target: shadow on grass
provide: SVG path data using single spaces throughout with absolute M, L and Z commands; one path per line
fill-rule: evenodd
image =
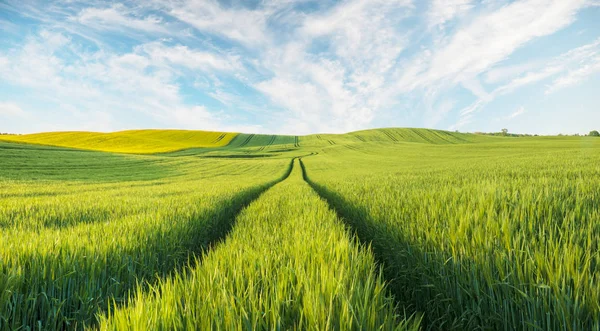
M 144 241 L 128 249 L 116 246 L 106 250 L 72 249 L 67 243 L 53 255 L 33 250 L 17 258 L 18 264 L 0 260 L 0 330 L 30 329 L 59 330 L 82 329 L 95 326 L 97 314 L 107 311 L 112 304 L 125 305 L 138 284 L 153 285 L 161 278 L 167 277 L 201 257 L 204 253 L 226 237 L 234 225 L 236 216 L 239 212 L 271 187 L 287 178 L 292 171 L 293 159 L 283 177 L 267 184 L 244 191 L 205 214 L 185 216 L 185 221 L 181 221 L 181 215 L 174 214 L 167 216 L 179 220 L 171 224 L 166 220 L 166 227 L 150 232 L 148 237 L 138 238 Z
M 493 265 L 498 256 L 490 253 L 489 264 L 479 264 L 467 258 L 455 260 L 443 252 L 423 250 L 424 245 L 402 235 L 398 230 L 385 223 L 373 219 L 365 208 L 352 204 L 341 195 L 309 179 L 304 164 L 300 161 L 304 179 L 330 206 L 364 245 L 371 247 L 377 260 L 383 267 L 385 278 L 398 306 L 413 312 L 422 312 L 424 316 L 421 326 L 425 329 L 434 330 L 600 330 L 599 318 L 595 310 L 578 302 L 574 297 L 572 284 L 565 284 L 559 289 L 528 283 L 520 283 L 507 276 L 503 278 Z M 520 261 L 513 256 L 504 257 L 506 265 L 514 265 Z

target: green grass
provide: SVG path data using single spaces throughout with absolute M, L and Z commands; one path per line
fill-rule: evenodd
M 101 330 L 197 329 L 251 330 L 262 329 L 308 329 L 312 330 L 343 329 L 383 330 L 416 328 L 417 323 L 397 317 L 392 300 L 386 295 L 383 282 L 370 253 L 357 245 L 347 234 L 343 225 L 329 208 L 303 180 L 297 160 L 290 177 L 267 192 L 247 208 L 237 217 L 235 229 L 226 240 L 203 259 L 201 264 L 163 282 L 149 293 L 139 287 L 132 306 L 115 312 L 104 319 L 101 325 Z
M 63 163 L 62 171 L 68 173 L 71 165 L 82 172 L 80 167 L 89 162 L 97 162 L 98 167 L 87 168 L 88 174 L 77 180 L 57 179 L 54 175 L 41 179 L 40 173 L 46 173 L 46 167 L 55 168 L 55 163 L 40 162 L 35 164 L 39 171 L 24 172 L 30 179 L 0 178 L 0 291 L 0 329 L 35 328 L 51 329 L 78 328 L 95 324 L 97 313 L 108 308 L 111 301 L 125 304 L 129 293 L 138 284 L 151 283 L 178 270 L 224 236 L 232 226 L 236 213 L 282 176 L 289 161 L 281 159 L 257 162 L 249 161 L 233 162 L 213 160 L 150 159 L 141 156 L 120 165 L 112 154 L 81 152 L 70 155 L 69 162 Z M 153 166 L 149 168 L 150 175 L 143 173 L 144 168 L 126 163 L 145 161 L 172 168 L 169 175 L 159 179 L 147 179 L 158 175 Z M 117 181 L 109 173 L 121 173 Z M 126 176 L 129 181 L 120 181 L 121 176 Z M 57 157 L 63 157 L 62 151 L 57 151 Z
M 392 143 L 416 143 L 439 144 L 460 144 L 482 142 L 499 141 L 496 137 L 483 136 L 479 135 L 469 134 L 427 129 L 397 128 L 386 128 L 352 132 L 345 134 L 319 134 L 304 136 L 300 136 L 300 146 L 326 147 L 337 145 L 345 145 L 368 142 L 373 143 L 381 143 L 385 144 Z
M 421 129 L 394 129 L 390 128 L 335 135 L 284 136 L 150 130 L 116 134 L 114 142 L 89 133 L 33 135 L 29 144 L 0 141 L 0 330 L 25 329 L 177 329 L 192 328 L 253 329 L 404 329 L 481 329 L 600 330 L 600 208 L 600 140 L 589 137 L 494 137 Z M 307 184 L 297 165 L 285 181 L 293 159 L 302 158 Z M 148 155 L 116 154 L 82 149 L 96 149 Z M 55 139 L 62 139 L 63 147 L 49 147 Z
M 398 301 L 424 313 L 424 327 L 439 329 L 486 329 L 595 330 L 600 328 L 600 280 L 598 240 L 600 236 L 600 216 L 598 201 L 600 197 L 600 140 L 539 138 L 513 140 L 500 143 L 447 146 L 424 145 L 406 146 L 394 153 L 397 148 L 365 144 L 351 151 L 339 147 L 305 160 L 309 178 L 317 191 L 331 203 L 364 242 L 372 244 L 379 259 L 386 266 L 386 276 Z

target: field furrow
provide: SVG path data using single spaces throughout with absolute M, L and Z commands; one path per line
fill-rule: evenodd
M 321 134 L 304 136 L 160 130 L 139 130 L 108 134 L 86 133 L 54 133 L 19 136 L 30 143 L 0 142 L 0 330 L 54 330 L 100 328 L 108 330 L 187 329 L 332 329 L 513 330 L 600 330 L 600 139 L 593 137 L 505 137 L 421 129 L 388 128 L 341 134 Z M 46 146 L 57 142 L 69 147 L 161 153 L 150 155 L 135 155 Z
M 266 148 L 272 145 L 274 145 L 273 144 L 277 138 L 278 137 L 274 135 L 270 137 L 268 142 L 264 145 L 259 148 L 258 151 L 264 151 L 265 149 Z
M 113 302 L 119 305 L 126 305 L 129 292 L 139 284 L 143 288 L 179 270 L 228 233 L 238 212 L 264 191 L 281 179 L 281 168 L 290 161 L 282 160 L 265 162 L 235 161 L 183 161 L 170 161 L 179 174 L 161 181 L 103 182 L 101 176 L 95 181 L 66 182 L 47 179 L 33 182 L 16 181 L 0 177 L 0 214 L 0 331 L 28 328 L 49 330 L 78 329 L 96 324 L 96 314 L 107 309 Z M 63 171 L 91 160 L 98 162 L 104 160 L 104 173 L 125 171 L 119 167 L 115 171 L 111 166 L 123 161 L 109 154 L 80 152 L 63 155 Z M 31 154 L 25 149 L 13 163 L 26 162 Z M 45 169 L 47 164 L 38 162 L 37 169 Z M 27 195 L 18 194 L 25 184 Z M 145 174 L 135 173 L 141 179 Z M 253 173 L 252 180 L 246 176 Z
M 101 326 L 102 330 L 195 329 L 248 329 L 298 329 L 321 330 L 360 329 L 366 330 L 385 329 L 417 329 L 417 321 L 398 317 L 391 298 L 387 294 L 380 275 L 370 252 L 362 248 L 349 236 L 340 220 L 303 180 L 301 168 L 296 164 L 289 178 L 269 190 L 244 210 L 237 219 L 235 228 L 223 243 L 205 256 L 201 264 L 164 281 L 149 294 L 140 289 L 131 307 L 117 310 L 103 319 Z
M 491 329 L 600 330 L 600 257 L 597 240 L 600 236 L 600 213 L 598 209 L 600 150 L 591 142 L 586 148 L 573 149 L 568 147 L 537 145 L 514 145 L 508 150 L 503 146 L 461 147 L 451 150 L 440 146 L 405 148 L 402 157 L 380 151 L 379 156 L 367 155 L 359 149 L 332 157 L 323 154 L 305 159 L 307 178 L 312 186 L 342 217 L 364 243 L 372 246 L 398 303 L 424 313 L 423 326 L 427 329 Z

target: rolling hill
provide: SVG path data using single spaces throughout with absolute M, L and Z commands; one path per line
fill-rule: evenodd
M 233 133 L 181 130 L 131 130 L 109 133 L 87 132 L 54 132 L 20 135 L 6 135 L 0 136 L 0 140 L 15 142 L 82 149 L 109 152 L 141 154 L 149 154 L 175 151 L 190 148 L 205 147 L 221 147 L 227 145 L 237 134 Z
M 266 149 L 281 148 L 318 147 L 369 142 L 370 143 L 415 143 L 438 144 L 455 144 L 496 141 L 503 138 L 463 133 L 458 133 L 439 130 L 406 128 L 385 128 L 359 131 L 341 134 L 316 134 L 301 136 L 253 134 L 200 131 L 174 130 L 134 130 L 109 133 L 85 132 L 53 132 L 22 135 L 8 135 L 0 136 L 0 141 L 4 141 L 71 148 L 109 152 L 136 154 L 146 154 L 165 153 L 193 149 L 205 150 L 224 149 L 233 150 L 238 149 L 250 152 L 259 152 Z

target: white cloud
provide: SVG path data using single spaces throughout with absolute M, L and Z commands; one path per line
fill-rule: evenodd
M 518 48 L 534 38 L 551 34 L 566 26 L 572 22 L 577 11 L 585 5 L 585 0 L 527 0 L 512 3 L 486 14 L 481 15 L 474 19 L 472 23 L 458 30 L 446 45 L 435 51 L 431 60 L 430 67 L 426 70 L 420 83 L 427 84 L 443 79 L 449 79 L 455 82 L 460 82 L 478 75 L 489 69 L 495 64 L 503 60 Z
M 317 1 L 267 0 L 256 2 L 204 0 L 136 1 L 108 5 L 104 2 L 61 1 L 53 3 L 48 10 L 40 10 L 41 0 L 26 2 L 9 0 L 1 7 L 40 21 L 45 30 L 13 50 L 0 55 L 0 77 L 7 83 L 27 87 L 52 102 L 65 102 L 81 112 L 96 112 L 105 125 L 117 125 L 122 113 L 136 111 L 167 125 L 219 128 L 234 120 L 224 110 L 190 102 L 190 90 L 219 101 L 225 109 L 260 114 L 263 122 L 272 124 L 271 130 L 287 129 L 289 133 L 305 133 L 317 131 L 339 132 L 367 128 L 376 120 L 418 117 L 427 125 L 436 126 L 445 118 L 456 115 L 461 126 L 471 122 L 482 108 L 496 98 L 526 86 L 553 79 L 546 93 L 578 83 L 598 71 L 597 46 L 579 49 L 549 61 L 527 58 L 523 64 L 512 54 L 537 38 L 548 36 L 571 24 L 580 10 L 595 3 L 588 0 L 526 0 L 514 1 L 432 0 L 424 4 L 410 0 L 367 0 Z M 461 110 L 455 108 L 474 99 L 473 103 Z M 94 42 L 82 45 L 78 35 Z M 402 105 L 406 114 L 400 114 L 397 105 Z M 117 33 L 125 38 L 113 39 Z
M 292 133 L 304 133 L 317 131 L 340 132 L 365 128 L 373 120 L 376 110 L 388 105 L 384 88 L 400 54 L 405 48 L 406 38 L 403 32 L 398 30 L 397 23 L 412 10 L 411 1 L 345 1 L 325 12 L 307 15 L 292 41 L 271 50 L 263 55 L 259 65 L 273 74 L 274 77 L 254 84 L 256 89 L 271 99 L 272 103 L 285 109 L 289 114 L 288 124 L 284 127 Z M 313 45 L 326 42 L 332 46 L 327 52 L 316 54 L 312 51 Z
M 9 59 L 3 56 L 0 56 L 0 74 L 7 66 L 8 68 L 9 63 Z
M 600 55 L 588 63 L 575 70 L 569 72 L 565 75 L 558 78 L 554 80 L 546 90 L 546 94 L 549 94 L 563 88 L 575 85 L 586 79 L 588 77 L 600 72 Z
M 168 31 L 163 20 L 159 17 L 150 15 L 143 17 L 136 17 L 134 11 L 121 4 L 116 4 L 107 8 L 86 8 L 80 11 L 77 16 L 71 18 L 79 23 L 99 30 L 122 30 L 133 29 L 147 32 L 158 33 L 167 33 Z
M 580 79 L 593 73 L 598 61 L 600 61 L 600 38 L 590 43 L 576 48 L 575 48 L 564 53 L 548 62 L 543 68 L 537 71 L 531 71 L 514 79 L 509 83 L 499 89 L 501 92 L 510 91 L 522 86 L 540 81 L 564 72 L 569 71 L 574 74 L 572 78 Z
M 220 69 L 229 70 L 233 67 L 223 64 L 228 60 L 203 52 L 197 52 L 185 47 L 168 47 L 164 45 L 153 44 L 146 48 L 141 47 L 133 52 L 119 55 L 99 51 L 95 53 L 74 53 L 70 40 L 59 34 L 43 31 L 38 37 L 30 39 L 25 45 L 12 51 L 4 57 L 0 78 L 5 81 L 34 90 L 38 100 L 47 100 L 81 121 L 73 128 L 85 129 L 89 127 L 98 130 L 105 130 L 119 126 L 118 120 L 122 115 L 135 111 L 148 115 L 164 127 L 173 126 L 200 129 L 218 129 L 223 126 L 217 117 L 201 105 L 190 105 L 185 103 L 176 80 L 180 77 L 180 73 L 169 65 L 175 64 L 197 69 L 216 70 Z M 78 60 L 67 62 L 56 54 L 67 50 Z M 17 108 L 4 105 L 4 112 L 15 113 Z M 96 118 L 86 122 L 85 118 Z
M 268 39 L 267 20 L 272 12 L 269 10 L 251 10 L 244 8 L 223 8 L 216 0 L 190 0 L 181 3 L 168 10 L 169 14 L 191 25 L 199 30 L 222 36 L 249 46 L 254 46 L 265 43 Z
M 0 102 L 0 116 L 9 117 L 21 117 L 23 118 L 28 117 L 28 114 L 23 110 L 16 104 L 11 102 Z
M 473 0 L 433 0 L 431 3 L 429 12 L 427 13 L 428 23 L 430 27 L 438 26 L 443 25 L 448 22 L 462 15 L 468 11 L 473 8 Z
M 515 78 L 511 81 L 504 85 L 496 89 L 493 93 L 494 97 L 500 95 L 509 93 L 518 89 L 519 88 L 542 81 L 559 73 L 564 70 L 564 66 L 559 65 L 550 64 L 540 70 L 536 71 L 527 72 Z
M 430 112 L 425 122 L 429 127 L 435 127 L 448 113 L 454 109 L 456 103 L 455 100 L 444 100 L 435 107 L 434 111 Z
M 536 61 L 534 62 L 529 62 L 517 64 L 502 66 L 493 67 L 485 73 L 485 83 L 490 84 L 496 84 L 504 82 L 518 76 L 522 74 L 539 68 L 545 64 L 540 61 Z
M 137 50 L 148 55 L 153 65 L 163 64 L 166 65 L 178 65 L 186 67 L 190 69 L 207 70 L 212 70 L 210 69 L 225 71 L 243 70 L 242 66 L 239 62 L 238 57 L 229 55 L 218 54 L 204 51 L 192 50 L 185 46 L 180 45 L 174 46 L 167 46 L 162 43 L 156 42 L 140 45 Z
M 362 79 L 361 72 L 370 71 L 382 74 L 388 71 L 395 63 L 399 54 L 406 46 L 405 35 L 396 24 L 412 11 L 412 0 L 399 0 L 389 1 L 376 0 L 372 1 L 346 1 L 324 14 L 318 14 L 307 17 L 302 26 L 300 33 L 310 40 L 321 37 L 327 37 L 334 48 L 336 57 L 346 65 L 359 71 L 355 77 L 358 84 L 368 82 L 372 78 Z
M 472 79 L 467 79 L 462 82 L 462 86 L 468 90 L 474 95 L 480 99 L 486 100 L 490 100 L 491 96 L 485 89 L 480 82 L 478 78 L 470 78 Z
M 525 113 L 525 108 L 522 106 L 521 106 L 514 112 L 507 116 L 507 119 L 513 119 L 519 116 L 520 116 Z
M 554 80 L 546 89 L 546 94 L 552 93 L 560 89 L 577 84 L 600 71 L 600 38 L 591 43 L 572 50 L 561 56 L 556 62 L 556 66 L 562 65 L 562 68 L 568 69 L 568 72 Z
M 465 108 L 460 111 L 461 118 L 468 116 L 470 117 L 474 114 L 471 114 L 477 111 L 487 103 L 482 99 L 478 99 L 473 103 L 469 106 Z
M 520 68 L 516 68 L 509 67 L 505 73 L 500 69 L 496 69 L 493 75 L 504 78 L 512 76 L 513 79 L 498 87 L 488 94 L 482 95 L 474 94 L 478 96 L 477 100 L 469 106 L 460 111 L 462 116 L 481 110 L 484 106 L 498 97 L 512 92 L 520 88 L 552 78 L 562 74 L 563 75 L 555 79 L 546 89 L 545 93 L 549 94 L 556 91 L 561 88 L 576 84 L 595 73 L 600 72 L 600 38 L 590 43 L 570 50 L 544 63 L 528 64 Z M 535 70 L 522 72 L 528 67 L 542 67 Z M 514 77 L 515 72 L 520 74 Z
M 480 83 L 488 72 L 509 59 L 510 55 L 534 39 L 550 35 L 571 24 L 575 19 L 576 13 L 587 5 L 585 0 L 564 1 L 560 0 L 525 0 L 512 2 L 496 1 L 486 2 L 477 8 L 469 8 L 468 2 L 452 2 L 461 10 L 456 11 L 452 8 L 440 9 L 440 15 L 429 16 L 429 21 L 444 25 L 447 19 L 456 19 L 468 12 L 464 19 L 458 21 L 450 34 L 446 34 L 445 29 L 441 28 L 443 36 L 431 35 L 432 41 L 431 46 L 425 46 L 410 59 L 405 59 L 398 63 L 394 78 L 386 88 L 387 100 L 393 100 L 406 95 L 421 94 L 426 104 L 435 104 L 436 100 L 431 98 L 439 97 L 460 86 L 472 92 L 477 99 L 474 103 L 460 111 L 461 118 L 467 116 L 469 120 L 459 120 L 460 125 L 464 125 L 474 120 L 473 115 L 495 97 L 495 91 L 490 92 Z M 437 10 L 436 3 L 432 3 L 429 15 Z M 499 71 L 491 74 L 491 79 L 498 79 Z M 432 96 L 428 96 L 428 90 L 439 91 Z M 435 113 L 426 112 L 428 117 L 437 117 Z M 519 68 L 516 73 L 526 71 L 528 68 Z M 444 10 L 448 10 L 447 14 L 443 14 Z M 439 2 L 440 6 L 446 2 Z

